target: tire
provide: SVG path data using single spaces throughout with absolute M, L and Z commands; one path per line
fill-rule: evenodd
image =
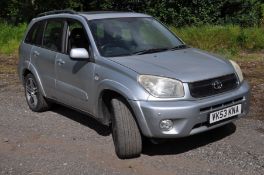
M 132 113 L 124 101 L 125 100 L 119 99 L 112 99 L 111 102 L 113 115 L 112 116 L 112 135 L 115 147 L 115 150 L 118 157 L 122 159 L 128 158 L 139 157 L 142 151 L 142 141 L 141 134 L 139 130 L 136 122 L 134 118 Z
M 26 100 L 29 107 L 32 111 L 37 112 L 42 112 L 48 110 L 50 107 L 50 103 L 46 100 L 42 94 L 38 84 L 35 78 L 32 74 L 27 74 L 25 78 L 25 82 L 24 85 Z

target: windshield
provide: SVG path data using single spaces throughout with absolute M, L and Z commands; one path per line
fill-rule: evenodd
M 121 18 L 99 19 L 89 21 L 89 24 L 98 49 L 101 55 L 105 57 L 110 57 L 125 56 L 139 54 L 144 54 L 164 51 L 170 49 L 183 48 L 183 43 L 165 27 L 156 20 L 152 18 L 140 17 L 142 18 L 135 18 L 132 17 L 128 18 Z

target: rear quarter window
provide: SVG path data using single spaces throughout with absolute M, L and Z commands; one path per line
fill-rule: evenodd
M 25 39 L 25 43 L 31 44 L 33 45 L 37 45 L 41 46 L 42 42 L 42 39 L 44 27 L 44 21 L 40 21 L 40 22 L 35 23 L 31 28 L 28 33 Z

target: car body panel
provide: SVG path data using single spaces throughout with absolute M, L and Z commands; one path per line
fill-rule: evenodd
M 184 49 L 172 51 L 168 51 L 150 54 L 121 57 L 110 58 L 110 59 L 123 65 L 134 70 L 140 74 L 147 74 L 167 77 L 177 79 L 183 82 L 192 82 L 221 76 L 232 73 L 235 71 L 230 63 L 225 60 L 201 51 L 197 49 L 190 48 L 188 49 Z
M 161 138 L 172 138 L 183 137 L 195 134 L 218 127 L 224 124 L 229 123 L 233 121 L 238 118 L 245 116 L 249 111 L 249 88 L 248 84 L 245 80 L 239 88 L 233 91 L 219 95 L 216 97 L 209 97 L 204 99 L 196 100 L 190 100 L 168 101 L 131 101 L 132 106 L 137 116 L 140 121 L 141 128 L 145 128 L 142 131 L 144 135 L 148 137 Z M 210 113 L 216 110 L 222 109 L 236 104 L 242 104 L 243 113 L 236 117 L 231 119 L 212 126 L 207 126 L 209 113 Z M 164 119 L 169 119 L 173 120 L 174 124 L 174 128 L 169 131 L 164 131 L 160 130 L 159 125 L 160 121 Z M 229 105 L 222 105 L 217 108 L 205 111 L 200 111 L 201 109 L 213 106 L 215 105 L 224 104 L 233 101 Z M 198 124 L 202 125 L 199 127 L 193 127 Z M 234 99 L 241 99 L 239 100 L 233 102 Z
M 56 93 L 55 88 L 55 60 L 58 54 L 58 53 L 54 51 L 48 50 L 47 49 L 35 46 L 33 46 L 31 50 L 31 64 L 34 65 L 34 66 L 37 71 L 39 76 L 42 83 L 42 85 L 46 95 L 52 97 L 53 99 Z M 36 54 L 37 52 L 37 56 Z
M 56 83 L 56 88 L 57 92 L 56 95 L 56 99 L 61 102 L 76 108 L 80 108 L 81 110 L 89 112 L 91 107 L 88 103 L 90 96 L 90 92 L 92 92 L 93 85 L 94 69 L 94 62 L 72 60 L 69 55 L 63 54 L 58 54 L 58 55 L 55 61 Z

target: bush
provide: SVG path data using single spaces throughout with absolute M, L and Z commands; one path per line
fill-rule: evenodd
M 107 10 L 126 11 L 131 10 L 137 12 L 147 13 L 155 17 L 168 24 L 179 27 L 190 25 L 194 25 L 209 24 L 213 25 L 226 24 L 234 24 L 242 26 L 253 26 L 260 25 L 263 14 L 263 6 L 264 0 L 131 0 L 127 1 L 113 0 L 92 0 L 88 1 L 80 0 L 66 0 L 62 1 L 46 0 L 18 0 L 6 1 L 2 0 L 0 3 L 1 10 L 0 11 L 0 19 L 8 21 L 11 23 L 15 24 L 23 22 L 28 22 L 39 13 L 51 10 L 68 9 L 72 9 L 78 11 L 90 11 Z
M 21 24 L 17 26 L 8 25 L 7 23 L 0 23 L 0 54 L 10 54 L 15 52 L 18 50 L 19 44 L 23 36 L 26 29 L 26 24 Z
M 264 28 L 253 27 L 243 28 L 236 26 L 231 25 L 223 26 L 216 26 L 206 25 L 204 26 L 196 26 L 179 28 L 171 27 L 172 31 L 174 31 L 179 37 L 183 39 L 183 41 L 192 46 L 202 49 L 223 54 L 228 54 L 235 55 L 239 52 L 244 51 L 260 51 L 264 49 Z

